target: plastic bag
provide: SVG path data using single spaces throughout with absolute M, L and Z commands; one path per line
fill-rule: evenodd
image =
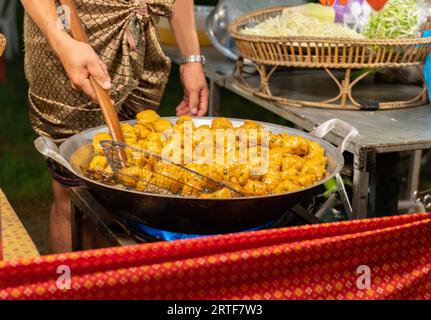
M 365 0 L 352 0 L 348 1 L 344 0 L 335 0 L 334 6 L 336 17 L 336 21 L 345 24 L 359 32 L 362 32 L 369 20 L 372 9 L 368 2 Z
M 362 34 L 367 38 L 376 39 L 386 39 L 415 38 L 421 36 L 422 26 L 426 23 L 428 18 L 431 14 L 431 0 L 330 0 L 322 0 L 333 4 L 336 15 L 336 21 L 343 23 L 354 29 Z

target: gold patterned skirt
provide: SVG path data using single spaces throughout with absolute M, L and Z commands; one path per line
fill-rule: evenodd
M 173 13 L 174 0 L 75 0 L 80 15 L 92 46 L 108 68 L 113 84 L 110 95 L 115 102 L 117 110 L 122 118 L 131 118 L 144 109 L 157 109 L 168 79 L 171 64 L 159 45 L 153 16 L 169 16 Z M 34 22 L 26 15 L 24 28 L 25 50 L 25 71 L 29 86 L 29 106 L 31 124 L 37 133 L 59 141 L 88 128 L 104 124 L 100 108 L 84 95 L 73 90 L 60 61 L 53 52 L 44 36 Z

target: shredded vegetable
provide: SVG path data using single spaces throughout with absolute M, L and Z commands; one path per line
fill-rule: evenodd
M 281 15 L 270 18 L 252 27 L 243 28 L 242 32 L 249 35 L 270 36 L 300 36 L 323 37 L 354 38 L 364 38 L 357 32 L 342 24 L 333 22 L 323 21 L 315 17 L 311 17 L 299 12 L 292 10 L 284 9 Z
M 417 36 L 419 29 L 419 14 L 416 0 L 390 0 L 381 11 L 372 13 L 367 26 L 365 27 L 364 34 L 367 38 L 380 39 L 387 39 L 410 38 Z

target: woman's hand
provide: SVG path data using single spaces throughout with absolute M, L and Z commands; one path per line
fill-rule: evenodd
M 88 45 L 77 41 L 72 38 L 61 28 L 59 28 L 57 11 L 55 1 L 51 0 L 20 0 L 24 6 L 26 11 L 37 25 L 45 36 L 54 52 L 61 61 L 64 68 L 75 90 L 81 90 L 95 102 L 96 96 L 90 82 L 90 75 L 105 89 L 110 89 L 111 85 L 111 80 L 108 74 L 106 66 L 99 58 L 93 49 Z
M 183 100 L 176 109 L 177 113 L 177 116 L 187 115 L 192 116 L 203 116 L 207 113 L 208 107 L 208 103 L 209 91 L 202 64 L 197 62 L 180 65 L 180 76 L 184 91 L 184 96 Z
M 111 87 L 111 79 L 108 73 L 106 65 L 102 62 L 90 45 L 77 41 L 69 37 L 60 39 L 61 43 L 56 43 L 54 50 L 61 61 L 74 90 L 78 91 L 82 91 L 96 103 L 97 98 L 90 81 L 90 75 L 94 78 L 102 88 L 109 90 Z

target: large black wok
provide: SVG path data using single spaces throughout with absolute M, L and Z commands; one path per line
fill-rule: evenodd
M 91 145 L 92 137 L 97 133 L 108 129 L 104 126 L 87 130 L 70 138 L 62 144 L 58 150 L 54 144 L 44 138 L 38 138 L 35 142 L 36 148 L 46 156 L 50 157 L 58 162 L 62 161 L 59 155 L 67 161 L 62 163 L 83 180 L 91 191 L 106 207 L 135 221 L 156 228 L 169 231 L 196 234 L 207 234 L 224 233 L 244 230 L 264 224 L 281 216 L 290 208 L 298 204 L 308 193 L 329 179 L 333 178 L 341 169 L 344 163 L 342 155 L 342 150 L 348 140 L 357 134 L 356 130 L 344 122 L 334 119 L 317 128 L 314 133 L 322 137 L 336 126 L 340 126 L 349 132 L 342 146 L 338 149 L 315 135 L 305 133 L 301 131 L 281 126 L 266 123 L 262 123 L 266 128 L 277 134 L 283 132 L 293 135 L 300 135 L 320 143 L 325 149 L 328 162 L 327 170 L 329 174 L 326 178 L 315 185 L 299 191 L 285 194 L 257 197 L 251 197 L 227 199 L 214 199 L 184 198 L 174 195 L 170 196 L 139 192 L 126 189 L 120 186 L 107 185 L 90 179 L 83 175 L 81 168 L 87 166 L 93 155 Z M 196 125 L 210 124 L 213 118 L 194 118 L 193 120 Z M 241 125 L 244 120 L 230 119 L 236 127 Z M 170 117 L 168 121 L 175 122 L 178 118 Z M 134 124 L 135 120 L 126 122 Z

